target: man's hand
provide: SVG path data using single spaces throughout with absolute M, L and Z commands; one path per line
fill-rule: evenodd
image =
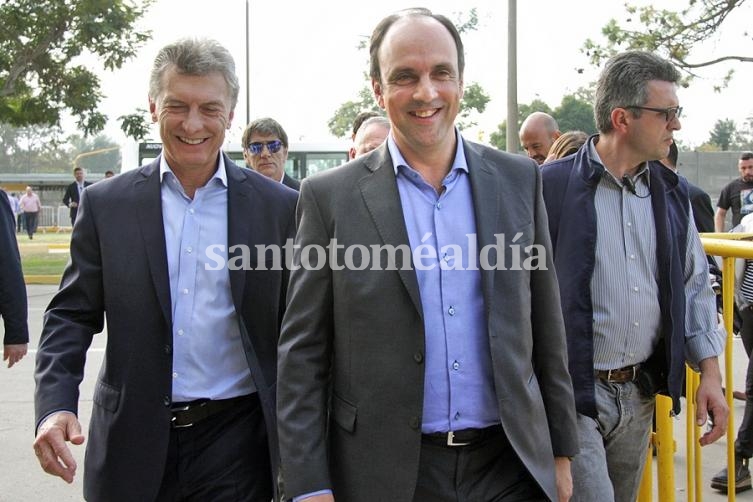
M 726 433 L 729 410 L 721 387 L 721 375 L 717 357 L 706 358 L 698 364 L 701 370 L 700 383 L 696 395 L 696 423 L 700 426 L 706 424 L 709 414 L 713 425 L 711 430 L 703 434 L 699 441 L 702 446 L 713 443 Z
M 28 343 L 22 344 L 8 344 L 4 345 L 4 350 L 3 361 L 8 361 L 8 368 L 11 368 L 14 364 L 18 362 L 26 355 L 27 351 Z
M 39 428 L 33 445 L 35 453 L 41 466 L 45 472 L 60 477 L 69 484 L 73 482 L 77 466 L 66 441 L 76 445 L 82 445 L 85 439 L 81 432 L 81 424 L 73 413 L 66 411 L 50 414 L 42 423 Z
M 567 457 L 555 457 L 556 481 L 559 502 L 568 502 L 572 496 L 573 490 L 573 485 L 571 473 L 571 460 Z

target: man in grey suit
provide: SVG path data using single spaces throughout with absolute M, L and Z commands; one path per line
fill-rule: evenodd
M 572 385 L 568 375 L 564 332 L 538 168 L 533 161 L 465 141 L 454 125 L 463 91 L 463 46 L 457 30 L 447 18 L 424 9 L 408 9 L 382 19 L 371 37 L 371 81 L 376 98 L 393 127 L 386 144 L 342 167 L 303 180 L 298 209 L 298 231 L 278 358 L 278 420 L 282 467 L 287 494 L 298 500 L 361 501 L 566 500 L 571 492 L 569 460 L 578 450 Z
M 71 242 L 71 261 L 64 273 L 60 289 L 47 308 L 36 361 L 36 440 L 33 447 L 44 470 L 71 483 L 77 467 L 66 442 L 79 445 L 85 440 L 77 417 L 79 390 L 88 346 L 107 320 L 107 348 L 94 392 L 84 476 L 84 497 L 91 502 L 192 500 L 268 502 L 273 497 L 278 461 L 274 408 L 277 340 L 288 275 L 281 262 L 255 251 L 283 245 L 293 234 L 297 193 L 248 169 L 240 169 L 220 149 L 233 118 L 239 90 L 231 54 L 215 41 L 187 39 L 162 47 L 154 62 L 149 91 L 151 119 L 159 125 L 164 150 L 152 164 L 91 185 L 84 191 Z

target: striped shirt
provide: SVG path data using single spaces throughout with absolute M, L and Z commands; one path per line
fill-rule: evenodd
M 637 195 L 605 169 L 595 193 L 595 206 L 597 217 L 596 263 L 590 287 L 593 306 L 594 352 L 594 367 L 598 370 L 614 369 L 643 362 L 651 355 L 661 335 L 661 321 L 656 244 L 656 232 L 649 188 L 649 169 L 646 163 L 633 179 Z M 718 333 L 714 295 L 708 280 L 708 266 L 697 231 L 691 223 L 688 227 L 684 276 L 686 300 L 686 358 L 695 367 L 700 360 L 717 355 L 723 351 L 724 338 Z M 593 161 L 602 163 L 595 148 L 591 144 L 591 153 Z

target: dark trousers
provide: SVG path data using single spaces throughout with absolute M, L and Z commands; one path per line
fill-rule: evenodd
M 546 501 L 547 497 L 521 462 L 511 446 L 504 432 L 475 444 L 461 447 L 449 447 L 431 443 L 426 440 L 422 441 L 417 488 L 414 497 L 414 502 L 459 502 Z
M 257 395 L 253 394 L 236 407 L 217 413 L 189 427 L 172 429 L 171 433 L 165 470 L 157 502 L 270 502 L 273 497 L 272 477 L 265 424 Z
M 33 236 L 37 229 L 38 217 L 38 212 L 25 212 L 24 215 L 25 224 L 27 233 L 29 237 Z
M 747 307 L 739 310 L 741 320 L 741 324 L 739 332 L 743 342 L 745 350 L 749 357 L 746 374 L 746 400 L 743 417 L 737 436 L 736 445 L 736 450 L 739 455 L 745 458 L 749 458 L 753 457 L 753 367 L 750 356 L 753 345 L 753 308 Z

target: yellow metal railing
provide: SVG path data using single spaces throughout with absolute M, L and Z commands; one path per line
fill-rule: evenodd
M 700 234 L 706 254 L 722 257 L 722 286 L 723 322 L 726 334 L 725 359 L 725 376 L 726 398 L 730 412 L 727 425 L 727 459 L 728 487 L 735 487 L 735 460 L 734 441 L 736 433 L 734 422 L 733 393 L 733 309 L 735 282 L 735 258 L 753 259 L 753 234 L 733 233 Z M 675 498 L 674 462 L 675 444 L 673 437 L 673 423 L 670 414 L 672 400 L 664 396 L 657 396 L 656 404 L 657 430 L 652 436 L 651 441 L 657 452 L 657 483 L 658 499 L 662 502 L 673 502 Z M 687 461 L 686 490 L 688 502 L 701 502 L 703 497 L 702 460 L 699 440 L 702 428 L 695 423 L 696 406 L 695 397 L 700 378 L 697 373 L 687 367 L 686 376 L 686 457 Z M 637 502 L 648 502 L 653 500 L 653 463 L 651 448 L 649 449 Z M 728 491 L 727 500 L 735 502 L 736 496 L 734 488 Z

